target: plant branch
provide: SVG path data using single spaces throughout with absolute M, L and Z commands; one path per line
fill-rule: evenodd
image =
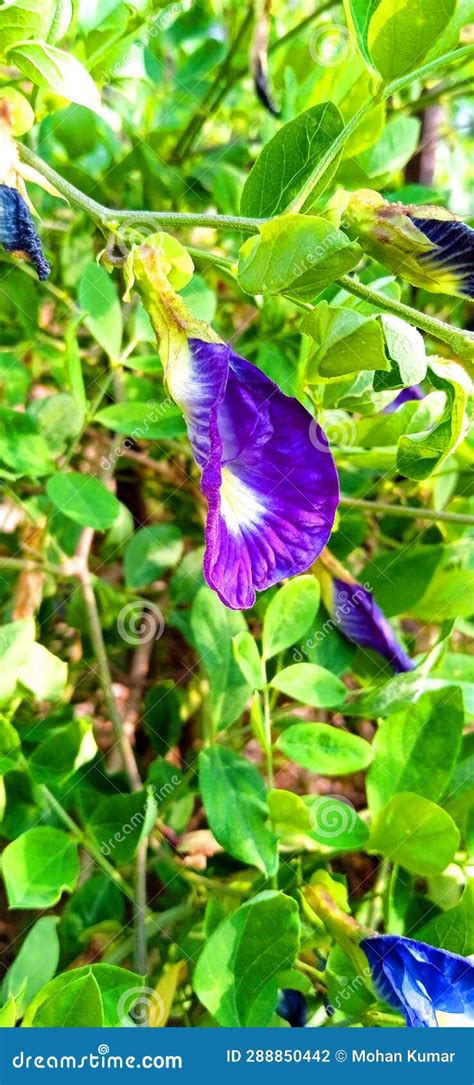
M 338 281 L 338 285 L 347 291 L 378 308 L 400 317 L 412 325 L 450 346 L 456 355 L 468 362 L 474 361 L 474 334 L 462 331 L 436 318 L 421 312 L 401 302 L 396 301 L 374 291 L 354 279 L 344 275 Z
M 365 500 L 360 498 L 346 497 L 340 496 L 340 505 L 365 509 L 375 514 L 384 514 L 388 513 L 397 516 L 413 519 L 423 519 L 435 521 L 474 525 L 474 515 L 419 508 L 415 506 L 408 506 L 394 505 L 378 501 Z
M 120 874 L 108 861 L 99 848 L 78 826 L 46 785 L 40 785 L 40 789 L 46 801 L 66 827 L 74 836 L 78 842 L 110 879 L 118 885 L 124 894 L 131 902 L 135 902 L 134 893 Z

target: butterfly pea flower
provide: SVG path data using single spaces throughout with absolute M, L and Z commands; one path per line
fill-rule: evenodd
M 409 1027 L 421 1028 L 447 1026 L 470 1027 L 474 1026 L 474 964 L 469 960 L 445 950 L 432 947 L 422 942 L 394 935 L 381 935 L 363 939 L 360 944 L 368 960 L 375 990 L 381 999 L 403 1014 Z
M 40 240 L 37 233 L 27 203 L 15 188 L 0 184 L 0 242 L 5 251 L 14 253 L 32 262 L 41 281 L 47 279 L 50 273 L 50 266 L 43 253 Z
M 306 1024 L 307 1013 L 306 1000 L 303 994 L 297 990 L 287 988 L 279 990 L 279 998 L 276 1010 L 277 1015 L 288 1022 L 291 1027 L 304 1027 Z
M 201 471 L 201 488 L 208 506 L 205 534 L 204 574 L 208 584 L 230 609 L 245 609 L 254 605 L 256 593 L 309 568 L 327 543 L 332 527 L 339 498 L 338 476 L 325 434 L 298 400 L 285 395 L 272 380 L 221 340 L 210 326 L 193 317 L 173 287 L 181 288 L 189 270 L 177 240 L 157 233 L 130 254 L 125 272 L 129 290 L 132 279 L 137 284 L 156 332 L 169 394 L 183 411 L 194 458 Z
M 369 587 L 353 580 L 345 570 L 331 554 L 326 551 L 314 569 L 320 582 L 323 601 L 335 624 L 342 634 L 359 647 L 373 650 L 388 661 L 393 670 L 398 673 L 413 669 L 414 664 L 396 638 L 391 626 L 380 608 L 375 601 Z
M 407 402 L 423 399 L 425 394 L 420 385 L 414 385 L 402 389 L 391 403 L 383 409 L 383 413 L 393 413 L 402 405 Z
M 446 209 L 433 206 L 406 205 L 385 201 L 380 194 L 369 190 L 360 190 L 351 194 L 338 195 L 333 210 L 343 214 L 339 221 L 353 239 L 358 240 L 369 254 L 394 273 L 399 274 L 412 284 L 430 291 L 474 298 L 474 230 Z
M 297 400 L 283 394 L 272 380 L 222 342 L 210 343 L 191 337 L 186 352 L 168 374 L 168 390 L 184 413 L 194 458 L 201 469 L 201 488 L 208 505 L 205 539 L 204 573 L 207 581 L 227 606 L 241 610 L 253 606 L 255 594 L 286 578 L 307 570 L 325 546 L 331 531 L 339 496 L 336 470 L 326 437 L 303 406 Z

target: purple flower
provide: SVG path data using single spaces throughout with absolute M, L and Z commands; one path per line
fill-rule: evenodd
M 356 238 L 370 255 L 414 285 L 430 291 L 446 293 L 474 298 L 474 230 L 444 208 L 426 205 L 407 205 L 389 202 L 373 190 L 360 190 L 343 196 L 342 224 L 352 237 Z M 337 199 L 340 205 L 342 197 L 338 194 Z
M 442 1024 L 454 1024 L 469 1027 L 474 1026 L 474 963 L 460 956 L 414 940 L 392 935 L 384 935 L 363 939 L 360 944 L 368 959 L 375 988 L 380 998 L 403 1014 L 409 1027 L 437 1027 Z M 443 1014 L 456 1015 L 457 1021 L 441 1018 Z
M 27 203 L 16 189 L 0 184 L 0 243 L 7 252 L 14 252 L 23 255 L 33 263 L 40 280 L 45 280 L 50 275 L 50 267 L 43 254 L 40 241 L 35 229 Z
M 369 590 L 356 582 L 350 582 L 334 577 L 333 582 L 333 603 L 331 609 L 337 625 L 347 638 L 360 647 L 374 650 L 386 659 L 397 673 L 413 669 L 414 664 L 397 640 L 390 625 Z
M 168 369 L 168 389 L 183 411 L 194 456 L 202 470 L 201 487 L 208 503 L 204 573 L 207 581 L 226 605 L 236 610 L 253 606 L 256 591 L 265 589 L 287 577 L 303 572 L 313 563 L 329 539 L 339 496 L 337 472 L 325 435 L 298 400 L 285 396 L 278 386 L 253 365 L 233 352 L 226 344 L 189 339 L 189 350 Z
M 424 399 L 424 392 L 420 385 L 414 385 L 402 389 L 391 403 L 383 409 L 383 413 L 393 413 L 406 402 Z

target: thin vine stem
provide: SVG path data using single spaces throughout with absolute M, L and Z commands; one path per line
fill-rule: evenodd
M 340 496 L 340 504 L 345 506 L 365 509 L 375 514 L 390 514 L 411 519 L 421 519 L 451 523 L 466 524 L 470 525 L 474 524 L 474 515 L 420 508 L 413 506 L 393 505 L 385 502 L 365 500 L 366 499 Z
M 95 843 L 78 826 L 46 785 L 40 785 L 41 792 L 45 800 L 65 826 L 72 834 L 78 842 L 110 879 L 117 884 L 127 898 L 134 904 L 135 898 L 133 891 L 117 870 L 111 865 Z
M 454 352 L 461 358 L 470 362 L 474 361 L 474 334 L 456 328 L 434 317 L 428 315 L 403 303 L 389 298 L 373 290 L 352 278 L 343 275 L 338 281 L 338 285 L 355 296 L 386 312 L 397 316 L 451 347 Z

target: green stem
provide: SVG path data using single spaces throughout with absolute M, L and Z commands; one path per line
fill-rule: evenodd
M 48 804 L 67 828 L 75 837 L 78 842 L 110 879 L 117 884 L 127 898 L 133 903 L 135 902 L 134 893 L 120 874 L 107 860 L 98 847 L 77 825 L 46 785 L 40 785 L 40 790 Z
M 271 720 L 271 714 L 269 688 L 265 685 L 263 691 L 263 704 L 264 724 L 266 751 L 265 749 L 266 756 L 268 785 L 269 789 L 273 789 L 274 785 L 273 758 Z
M 26 559 L 0 556 L 0 568 L 14 571 L 39 572 L 48 573 L 60 579 L 74 579 L 76 575 L 73 570 L 69 571 L 63 566 L 50 563 Z
M 154 934 L 167 934 L 178 921 L 188 918 L 196 912 L 196 902 L 187 901 L 171 908 L 161 913 L 148 913 L 145 919 L 146 934 L 148 938 Z M 118 964 L 128 957 L 134 950 L 134 936 L 132 935 L 127 939 L 123 940 L 119 945 L 111 947 L 110 951 L 106 952 L 104 958 L 107 963 Z
M 374 291 L 348 276 L 343 276 L 338 281 L 338 285 L 348 292 L 378 308 L 401 318 L 451 347 L 455 354 L 465 360 L 470 362 L 474 361 L 474 334 L 467 332 L 463 332 L 436 318 L 421 312 L 401 302 L 396 301 Z
M 432 105 L 468 90 L 472 89 L 472 77 L 468 77 L 450 84 L 444 84 L 437 89 L 422 95 L 417 101 L 401 101 L 397 104 L 390 107 L 392 113 L 408 109 L 414 109 L 417 114 L 425 110 Z
M 418 68 L 415 72 L 411 72 L 392 81 L 385 86 L 384 97 L 387 98 L 404 89 L 412 83 L 419 80 L 423 80 L 439 70 L 450 64 L 459 60 L 468 61 L 474 57 L 474 45 L 471 44 L 452 50 Z
M 220 65 L 214 78 L 197 110 L 193 115 L 181 135 L 176 145 L 173 155 L 173 164 L 179 163 L 182 159 L 191 149 L 206 117 L 215 94 L 223 78 L 226 77 L 223 88 L 217 96 L 217 102 L 227 93 L 227 88 L 231 81 L 232 75 L 229 69 L 233 59 L 254 17 L 253 5 L 250 5 L 233 41 Z
M 429 509 L 418 508 L 414 506 L 406 506 L 394 505 L 378 501 L 371 501 L 358 498 L 340 496 L 340 504 L 345 506 L 365 509 L 375 514 L 390 514 L 411 519 L 421 519 L 470 525 L 474 524 L 474 516 L 465 514 Z
M 21 143 L 17 144 L 20 158 L 26 163 L 34 168 L 52 184 L 73 205 L 83 210 L 101 227 L 111 229 L 123 222 L 128 226 L 144 224 L 158 228 L 169 227 L 179 227 L 212 226 L 238 230 L 250 233 L 255 233 L 266 219 L 213 214 L 202 214 L 182 212 L 125 211 L 106 207 L 89 197 L 65 179 L 31 150 Z

